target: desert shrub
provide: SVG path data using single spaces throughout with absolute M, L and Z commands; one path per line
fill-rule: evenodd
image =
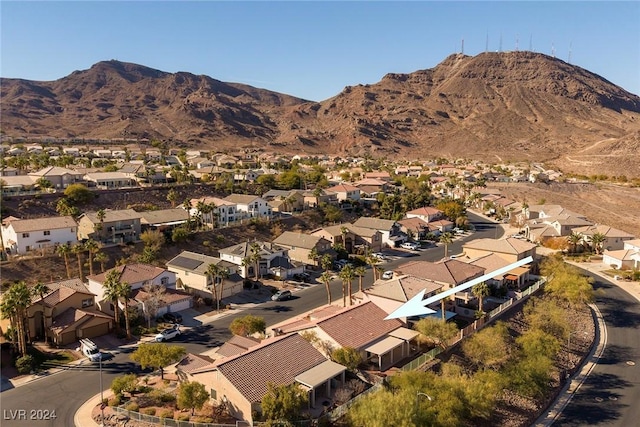
M 198 423 L 213 423 L 213 421 L 214 421 L 212 417 L 204 416 L 195 416 L 192 421 Z
M 217 243 L 224 243 L 225 241 L 225 236 L 221 234 L 219 234 L 215 236 L 215 239 Z
M 129 402 L 125 407 L 126 410 L 137 412 L 139 409 L 139 405 L 135 402 Z
M 35 365 L 35 360 L 33 356 L 29 355 L 25 355 L 17 359 L 15 364 L 19 374 L 25 374 L 30 373 L 34 369 Z
M 189 421 L 190 419 L 190 415 L 186 414 L 179 414 L 177 418 L 178 421 Z
M 345 387 L 344 388 L 340 388 L 335 391 L 334 398 L 335 402 L 339 405 L 343 404 L 349 401 L 351 398 L 353 394 L 353 390 Z
M 122 402 L 122 396 L 120 395 L 116 395 L 114 396 L 108 400 L 108 405 L 112 407 L 115 406 L 119 406 Z
M 170 409 L 163 409 L 158 413 L 159 418 L 164 418 L 173 419 L 174 417 L 174 411 Z
M 141 411 L 143 414 L 148 415 L 154 416 L 156 413 L 156 409 L 155 407 L 151 407 L 149 408 L 143 408 Z

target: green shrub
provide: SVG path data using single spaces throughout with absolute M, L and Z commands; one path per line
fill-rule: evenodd
M 135 402 L 129 402 L 125 407 L 126 410 L 137 412 L 139 409 L 139 405 Z
M 154 416 L 156 413 L 156 408 L 154 407 L 150 407 L 148 408 L 143 408 L 141 411 L 143 414 L 148 415 Z
M 158 416 L 160 417 L 158 418 L 164 418 L 173 419 L 174 417 L 174 411 L 170 409 L 165 409 L 161 410 Z
M 15 364 L 19 374 L 25 374 L 30 373 L 34 369 L 35 365 L 35 358 L 31 355 L 26 355 L 17 359 Z
M 119 406 L 122 402 L 122 395 L 116 395 L 109 399 L 108 401 L 108 405 L 112 407 L 115 406 Z

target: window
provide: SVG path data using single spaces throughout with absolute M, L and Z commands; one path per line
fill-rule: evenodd
M 24 238 L 28 238 L 29 237 L 29 233 L 22 233 L 22 237 Z
M 161 280 L 161 284 L 167 286 L 169 282 L 169 278 L 167 277 L 162 277 Z
M 88 307 L 93 306 L 93 298 L 82 299 L 82 308 L 84 308 Z
M 51 234 L 49 230 L 46 230 L 43 232 L 45 236 L 49 236 Z
M 210 392 L 211 398 L 215 400 L 217 400 L 217 392 L 216 390 L 212 388 Z

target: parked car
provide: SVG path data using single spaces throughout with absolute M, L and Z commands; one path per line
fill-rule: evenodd
M 311 278 L 310 274 L 306 273 L 298 273 L 300 274 L 295 274 L 293 277 L 295 280 L 307 283 L 311 280 Z
M 85 357 L 86 356 L 90 361 L 95 362 L 102 360 L 102 354 L 97 346 L 94 342 L 89 339 L 80 339 L 80 345 L 79 349 Z
M 372 254 L 372 257 L 377 258 L 379 260 L 386 260 L 387 258 L 383 253 L 379 252 L 376 252 Z
M 183 320 L 182 316 L 178 313 L 173 313 L 167 312 L 169 313 L 164 314 L 163 319 L 165 321 L 170 323 L 181 324 Z
M 417 243 L 413 242 L 405 242 L 400 245 L 400 247 L 405 249 L 412 250 L 416 251 L 419 247 L 419 245 Z
M 279 290 L 271 297 L 272 301 L 279 301 L 288 300 L 292 298 L 292 294 L 291 291 L 287 290 Z
M 175 327 L 166 329 L 162 331 L 154 337 L 156 342 L 161 342 L 169 340 L 174 338 L 180 335 L 181 333 L 179 327 L 176 325 Z
M 385 271 L 382 275 L 382 279 L 388 280 L 392 278 L 393 276 L 393 271 Z

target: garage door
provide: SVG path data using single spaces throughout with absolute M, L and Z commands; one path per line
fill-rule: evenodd
M 82 331 L 82 336 L 85 338 L 92 338 L 101 336 L 107 334 L 109 331 L 109 322 L 105 322 L 105 323 L 85 328 Z
M 193 299 L 189 298 L 188 299 L 176 302 L 171 304 L 170 307 L 170 312 L 176 312 L 190 308 L 191 308 L 192 304 L 192 300 Z

